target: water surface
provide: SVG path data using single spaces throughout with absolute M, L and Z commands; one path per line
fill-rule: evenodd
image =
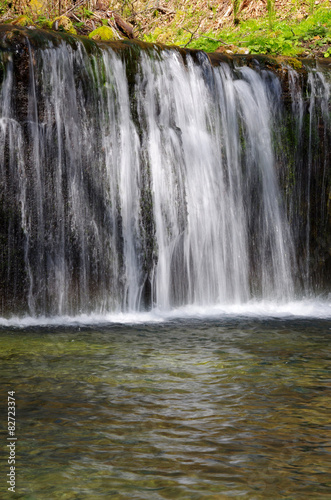
M 6 403 L 8 390 L 16 390 L 17 414 L 17 493 L 12 497 L 31 499 L 91 499 L 100 498 L 125 499 L 276 499 L 331 498 L 330 395 L 331 319 L 295 317 L 256 317 L 223 315 L 210 318 L 180 318 L 131 324 L 122 323 L 28 326 L 1 326 L 1 404 Z

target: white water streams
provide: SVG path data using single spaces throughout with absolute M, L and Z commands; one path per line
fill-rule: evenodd
M 7 230 L 8 266 L 19 266 L 12 273 L 5 271 L 7 291 L 14 278 L 22 287 L 3 308 L 5 313 L 15 313 L 16 296 L 22 311 L 32 315 L 104 314 L 110 311 L 137 311 L 151 306 L 162 312 L 181 306 L 212 307 L 219 305 L 240 307 L 253 298 L 284 303 L 294 299 L 297 274 L 293 229 L 290 225 L 273 143 L 281 106 L 281 84 L 273 73 L 244 67 L 233 70 L 225 62 L 217 68 L 211 68 L 206 56 L 201 55 L 199 64 L 188 55 L 185 62 L 179 52 L 172 50 L 154 51 L 153 57 L 146 50 L 126 61 L 108 48 L 88 55 L 80 43 L 75 50 L 65 43 L 34 51 L 30 47 L 28 101 L 25 118 L 18 117 L 14 103 L 17 96 L 12 59 L 4 58 L 5 73 L 1 93 L 0 152 L 3 198 L 10 195 L 17 210 L 16 216 L 7 213 L 5 200 L 2 210 L 9 220 Z M 299 80 L 292 71 L 292 108 L 299 108 L 298 131 L 303 127 L 303 99 L 294 89 Z M 12 256 L 17 240 L 21 240 L 21 255 Z M 134 83 L 128 76 L 134 65 Z

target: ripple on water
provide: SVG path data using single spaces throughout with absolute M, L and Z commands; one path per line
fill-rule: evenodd
M 19 471 L 17 477 L 18 489 L 24 498 L 46 499 L 81 498 L 155 499 L 222 498 L 327 498 L 331 495 L 330 426 L 330 319 L 220 317 L 210 319 L 172 320 L 158 325 L 151 323 L 135 325 L 119 324 L 109 325 L 53 326 L 1 329 L 2 401 L 8 390 L 15 390 L 18 410 L 17 423 Z

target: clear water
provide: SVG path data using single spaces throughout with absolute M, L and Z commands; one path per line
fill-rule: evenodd
M 331 497 L 330 399 L 331 347 L 331 322 L 330 305 L 315 304 L 315 318 L 304 317 L 304 304 L 297 305 L 296 316 L 279 309 L 266 316 L 260 304 L 260 315 L 254 307 L 237 317 L 231 311 L 208 318 L 202 310 L 196 312 L 193 320 L 178 311 L 175 319 L 166 319 L 154 314 L 100 321 L 84 318 L 56 323 L 40 325 L 2 326 L 0 334 L 1 346 L 1 405 L 6 399 L 8 390 L 16 390 L 17 414 L 17 499 L 93 499 L 98 498 L 154 500 L 169 499 L 294 499 Z

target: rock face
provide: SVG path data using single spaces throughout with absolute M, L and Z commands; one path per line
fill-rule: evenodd
M 134 310 L 155 305 L 165 308 L 191 303 L 212 304 L 224 301 L 242 302 L 254 298 L 286 300 L 318 291 L 327 292 L 331 284 L 330 70 L 327 63 L 251 56 L 213 54 L 160 47 L 129 41 L 105 44 L 57 32 L 8 26 L 0 28 L 0 299 L 1 314 L 74 314 L 117 309 Z

